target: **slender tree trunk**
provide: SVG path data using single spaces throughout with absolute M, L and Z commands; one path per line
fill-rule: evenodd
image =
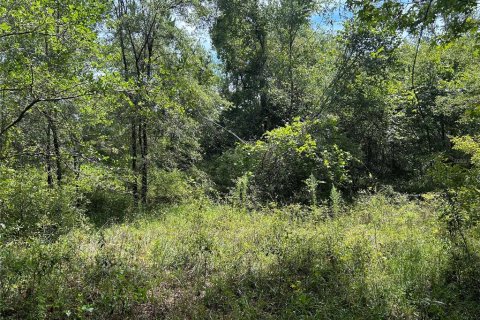
M 290 101 L 288 114 L 288 118 L 289 122 L 293 117 L 294 111 L 294 89 L 293 68 L 293 49 L 294 39 L 293 32 L 294 31 L 290 30 L 289 39 L 289 54 L 288 52 L 289 58 L 289 73 L 290 87 L 290 91 L 289 95 Z
M 47 133 L 46 154 L 46 159 L 45 157 L 46 162 L 47 178 L 48 187 L 53 188 L 52 166 L 51 159 L 51 131 L 50 122 L 48 122 L 47 129 L 46 133 Z
M 79 185 L 80 175 L 81 166 L 80 157 L 80 151 L 78 146 L 76 146 L 75 149 L 73 159 L 73 165 L 75 177 L 75 187 L 77 199 L 76 200 L 76 208 L 80 207 L 81 204 L 79 195 L 80 195 Z
M 143 117 L 140 117 L 139 121 L 138 122 L 138 134 L 137 132 L 138 138 L 138 145 L 140 149 L 140 162 L 138 166 L 139 173 L 140 177 L 140 200 L 143 205 L 143 160 L 144 162 L 143 153 Z
M 56 126 L 52 119 L 50 117 L 50 123 L 51 121 L 50 127 L 52 132 L 54 151 L 55 155 L 56 171 L 56 176 L 58 185 L 60 186 L 62 181 L 62 168 L 61 161 L 60 142 L 58 136 L 58 131 Z
M 142 175 L 142 183 L 141 196 L 142 202 L 145 206 L 147 204 L 148 182 L 148 163 L 147 159 L 148 151 L 148 147 L 147 132 L 146 123 L 144 119 L 143 121 L 141 133 L 142 135 L 142 145 L 141 147 L 142 165 L 141 171 Z
M 418 110 L 421 117 L 422 124 L 422 128 L 423 127 L 427 137 L 428 146 L 428 150 L 431 152 L 433 150 L 432 145 L 432 140 L 429 126 L 426 120 L 427 120 L 422 106 L 420 105 L 419 104 L 417 110 Z
M 135 116 L 133 116 L 131 121 L 131 166 L 133 177 L 131 184 L 133 198 L 134 202 L 134 206 L 137 207 L 138 203 L 138 195 L 137 172 L 137 132 Z
M 58 130 L 52 116 L 47 112 L 42 112 L 47 120 L 48 124 L 48 130 L 47 134 L 48 144 L 47 146 L 50 165 L 50 172 L 52 171 L 51 160 L 51 136 L 53 139 L 53 149 L 56 171 L 56 177 L 58 185 L 61 185 L 63 175 L 62 171 L 62 167 L 61 163 L 62 161 L 60 149 L 60 141 L 58 135 Z
M 440 120 L 441 127 L 441 131 L 443 146 L 446 148 L 450 147 L 449 146 L 449 139 L 447 138 L 445 124 L 445 118 L 442 114 Z

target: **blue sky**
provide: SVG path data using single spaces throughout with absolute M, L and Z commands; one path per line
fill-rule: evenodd
M 317 14 L 311 17 L 311 23 L 313 28 L 318 29 L 322 29 L 332 31 L 337 31 L 342 29 L 344 21 L 352 16 L 351 13 L 341 9 L 335 9 L 326 14 L 321 15 Z
M 351 16 L 351 14 L 340 9 L 330 11 L 328 14 L 321 14 L 323 15 L 316 14 L 312 16 L 310 20 L 311 24 L 314 29 L 322 29 L 326 31 L 335 32 L 341 30 L 343 26 L 343 22 Z M 214 49 L 212 43 L 208 30 L 204 29 L 200 29 L 185 22 L 180 20 L 176 21 L 177 26 L 185 30 L 198 41 L 199 44 L 210 53 L 213 60 L 218 62 L 218 58 Z

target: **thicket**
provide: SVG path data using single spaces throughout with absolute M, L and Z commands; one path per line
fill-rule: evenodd
M 409 3 L 399 0 L 349 0 L 336 7 L 330 1 L 310 0 L 154 0 L 3 0 L 0 4 L 0 319 L 244 318 L 381 319 L 475 319 L 480 313 L 479 253 L 480 239 L 480 61 L 477 1 L 422 0 Z

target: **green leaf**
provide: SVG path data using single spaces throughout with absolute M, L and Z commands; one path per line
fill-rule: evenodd
M 5 22 L 1 23 L 0 24 L 0 30 L 6 32 L 10 32 L 11 30 L 11 26 L 9 25 Z

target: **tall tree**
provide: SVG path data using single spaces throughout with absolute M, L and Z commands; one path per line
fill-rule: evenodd
M 199 68 L 208 69 L 207 61 L 200 61 L 199 66 L 188 62 L 188 58 L 197 63 L 196 54 L 191 52 L 192 46 L 188 39 L 175 23 L 175 19 L 186 19 L 183 13 L 187 12 L 191 15 L 197 15 L 203 11 L 203 7 L 195 1 L 170 0 L 156 1 L 119 0 L 114 3 L 112 14 L 115 28 L 114 33 L 114 43 L 118 49 L 120 60 L 116 65 L 120 71 L 127 88 L 124 103 L 129 114 L 130 130 L 130 165 L 132 173 L 131 190 L 135 204 L 140 200 L 143 205 L 147 204 L 149 166 L 152 159 L 149 142 L 159 136 L 151 136 L 151 132 L 156 133 L 168 131 L 160 129 L 167 124 L 164 116 L 170 107 L 179 105 L 178 99 L 184 99 L 191 94 L 198 96 L 204 94 L 203 90 L 210 90 L 211 77 L 199 74 L 190 79 L 184 77 L 190 74 L 197 72 Z M 207 109 L 211 106 L 212 102 L 207 102 L 203 98 L 197 100 L 192 107 L 193 112 L 199 112 L 198 104 L 204 102 Z M 178 92 L 182 87 L 188 91 Z M 197 86 L 196 90 L 190 91 L 194 88 L 189 86 Z M 211 96 L 215 100 L 216 94 Z
M 97 27 L 106 8 L 104 1 L 84 1 L 80 3 L 73 1 L 38 0 L 34 1 L 7 1 L 0 6 L 0 89 L 1 93 L 0 104 L 0 154 L 7 152 L 8 146 L 14 146 L 13 152 L 24 156 L 37 157 L 43 152 L 47 168 L 49 185 L 53 184 L 51 170 L 55 166 L 56 180 L 60 183 L 63 179 L 61 150 L 62 146 L 61 135 L 58 129 L 59 113 L 64 111 L 68 102 L 92 96 L 97 89 L 91 58 L 97 47 Z M 43 123 L 46 128 L 45 138 L 46 150 L 41 151 L 34 145 L 40 143 L 38 136 L 43 134 L 44 130 L 36 131 L 32 123 Z M 29 124 L 24 123 L 28 117 L 32 118 Z

